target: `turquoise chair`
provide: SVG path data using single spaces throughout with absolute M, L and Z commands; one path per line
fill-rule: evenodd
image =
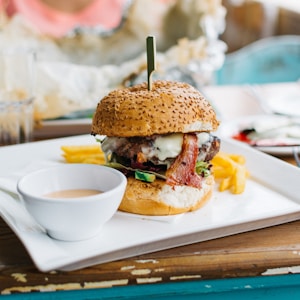
M 300 79 L 300 35 L 284 35 L 280 36 L 275 36 L 259 40 L 225 56 L 224 66 L 215 73 L 215 80 L 217 85 L 244 84 L 259 84 L 281 82 L 291 82 Z

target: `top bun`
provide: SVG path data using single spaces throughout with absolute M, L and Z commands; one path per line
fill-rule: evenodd
M 204 98 L 202 94 L 190 85 L 185 83 L 159 80 L 153 82 L 150 92 L 146 82 L 127 88 L 115 90 L 111 92 L 100 101 L 93 118 L 92 127 L 92 134 L 97 134 L 109 136 L 125 137 L 142 136 L 150 136 L 155 134 L 184 133 L 202 131 L 215 131 L 219 124 L 215 112 L 209 102 Z

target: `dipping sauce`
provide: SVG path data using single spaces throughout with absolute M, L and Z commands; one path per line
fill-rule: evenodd
M 44 197 L 51 198 L 76 198 L 90 196 L 96 195 L 101 193 L 103 192 L 99 190 L 87 189 L 70 189 L 68 190 L 62 190 L 53 192 L 43 195 Z

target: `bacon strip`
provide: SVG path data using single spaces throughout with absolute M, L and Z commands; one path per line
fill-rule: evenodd
M 170 167 L 166 172 L 166 183 L 172 186 L 179 185 L 185 185 L 194 187 L 201 188 L 202 178 L 195 171 L 198 154 L 197 136 L 194 134 L 184 134 L 183 139 L 182 151 Z

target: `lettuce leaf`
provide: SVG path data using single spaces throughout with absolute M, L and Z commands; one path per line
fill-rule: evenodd
M 121 170 L 122 169 L 128 170 L 129 171 L 146 173 L 155 175 L 158 179 L 159 178 L 166 180 L 166 176 L 163 174 L 157 173 L 157 172 L 141 170 L 142 169 L 136 169 L 129 167 L 123 165 L 117 162 L 109 162 L 105 164 L 106 166 Z

